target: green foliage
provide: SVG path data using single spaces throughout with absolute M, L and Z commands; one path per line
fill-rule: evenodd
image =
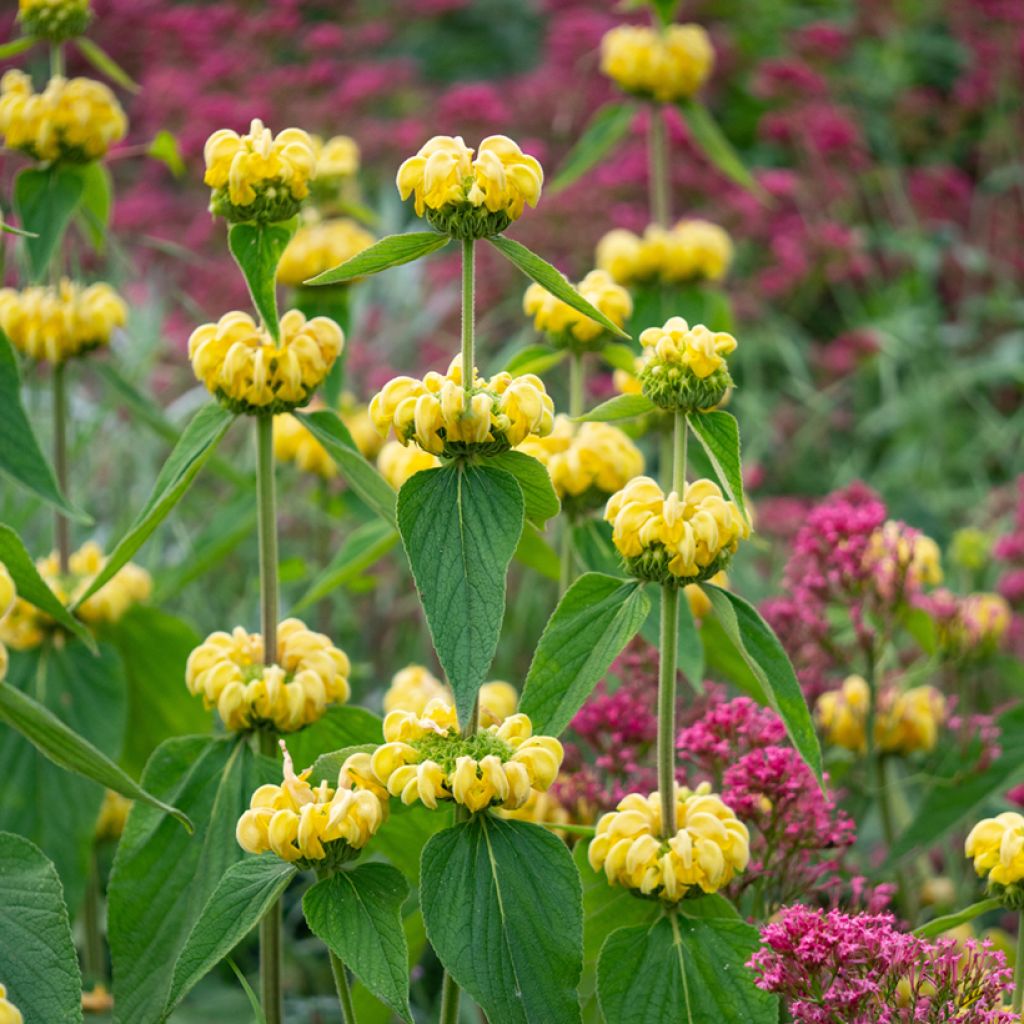
M 542 374 L 563 362 L 568 354 L 566 350 L 556 350 L 547 345 L 541 344 L 533 344 L 520 349 L 508 359 L 504 367 L 506 371 L 514 375 L 519 375 L 531 373 Z
M 31 36 L 23 36 L 0 45 L 0 60 L 7 60 L 24 52 L 34 46 L 38 40 Z
M 731 180 L 761 198 L 766 198 L 766 194 L 747 169 L 736 151 L 705 106 L 699 100 L 687 99 L 679 102 L 679 106 L 693 139 L 714 166 Z
M 80 216 L 80 224 L 94 249 L 100 254 L 104 251 L 113 198 L 113 185 L 109 170 L 99 161 L 84 166 L 82 173 L 84 185 L 78 212 Z
M 85 179 L 81 169 L 54 163 L 44 169 L 25 168 L 18 173 L 14 185 L 14 205 L 22 227 L 36 235 L 24 239 L 32 279 L 37 282 L 45 276 L 59 247 L 72 216 L 78 207 L 85 188 Z
M 287 221 L 268 224 L 247 222 L 232 224 L 228 230 L 229 248 L 245 279 L 255 307 L 275 342 L 280 336 L 276 289 L 277 268 L 282 256 L 298 227 L 298 218 L 294 217 Z
M 656 410 L 655 404 L 643 394 L 622 394 L 607 400 L 577 419 L 578 422 L 613 422 L 625 419 L 629 419 L 648 414 Z
M 421 857 L 424 847 L 432 836 L 451 825 L 453 818 L 453 808 L 449 805 L 443 805 L 433 811 L 418 802 L 407 807 L 399 801 L 391 800 L 392 807 L 388 819 L 374 837 L 373 846 L 374 850 L 384 856 L 405 875 L 411 885 L 418 886 L 420 879 Z
M 934 939 L 984 914 L 1001 909 L 1002 905 L 1000 899 L 990 898 L 974 903 L 959 911 L 935 918 L 914 930 L 913 934 L 924 939 Z
M 138 92 L 140 87 L 120 65 L 93 41 L 85 36 L 81 36 L 75 39 L 74 44 L 85 59 L 95 68 L 118 85 L 131 92 Z
M 684 592 L 677 601 L 678 613 L 678 641 L 677 660 L 679 669 L 698 693 L 702 693 L 705 668 L 705 655 L 702 631 L 698 629 Z M 648 592 L 651 608 L 641 630 L 645 641 L 657 648 L 660 642 L 661 587 L 650 587 Z
M 166 130 L 160 130 L 155 135 L 147 148 L 147 155 L 165 165 L 177 179 L 185 173 L 185 166 L 178 141 L 174 134 Z
M 526 521 L 543 530 L 547 520 L 559 514 L 561 506 L 546 469 L 537 459 L 522 452 L 512 450 L 501 454 L 488 460 L 489 465 L 504 470 L 516 478 L 522 491 Z
M 637 108 L 632 102 L 606 103 L 595 113 L 564 160 L 549 188 L 549 192 L 556 193 L 575 182 L 600 162 L 626 135 L 637 113 Z
M 739 430 L 737 421 L 730 413 L 722 411 L 690 414 L 688 423 L 704 449 L 725 492 L 736 504 L 743 515 L 747 516 L 743 487 Z
M 288 746 L 298 770 L 311 765 L 327 752 L 365 744 L 379 744 L 383 742 L 382 720 L 379 716 L 364 708 L 349 704 L 331 706 L 320 719 L 309 727 L 288 737 Z M 323 777 L 317 773 L 317 782 Z
M 570 1024 L 581 1019 L 576 991 L 582 968 L 582 901 L 579 877 L 568 850 L 561 841 L 537 825 L 499 819 L 484 812 L 433 837 L 424 849 L 420 896 L 428 938 L 450 975 L 477 1001 L 489 1019 L 507 1024 Z
M 560 563 L 558 554 L 531 523 L 526 522 L 514 556 L 516 561 L 549 579 L 556 582 L 560 579 Z
M 325 285 L 346 282 L 421 258 L 447 245 L 450 240 L 448 236 L 432 231 L 426 231 L 387 236 L 339 266 L 318 275 L 306 283 L 310 285 Z

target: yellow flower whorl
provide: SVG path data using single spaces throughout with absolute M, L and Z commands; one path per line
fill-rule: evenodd
M 300 287 L 308 280 L 347 261 L 373 244 L 375 240 L 371 233 L 350 218 L 337 218 L 301 226 L 286 248 L 277 269 L 277 279 L 281 284 L 292 287 Z
M 451 690 L 422 665 L 411 664 L 395 674 L 389 687 L 384 696 L 383 706 L 386 714 L 399 709 L 421 716 L 430 701 L 437 699 L 449 704 L 454 700 Z M 479 704 L 481 720 L 486 724 L 499 723 L 514 714 L 518 705 L 519 694 L 514 687 L 503 681 L 492 681 L 482 685 L 479 692 Z
M 718 282 L 726 276 L 733 260 L 733 246 L 727 231 L 709 221 L 697 219 L 683 219 L 670 229 L 651 224 L 641 237 L 626 229 L 614 229 L 603 236 L 596 246 L 595 263 L 621 285 L 641 284 L 656 281 L 666 284 L 700 281 Z
M 212 634 L 190 654 L 186 668 L 186 684 L 191 695 L 202 695 L 206 708 L 216 707 L 225 727 L 232 731 L 247 731 L 268 725 L 281 732 L 296 731 L 318 720 L 330 704 L 345 703 L 351 694 L 348 679 L 351 669 L 349 658 L 324 635 L 310 630 L 300 620 L 292 618 L 282 622 L 278 629 L 278 647 L 273 664 L 266 663 L 262 636 L 237 627 L 230 633 L 219 631 Z
M 0 327 L 10 340 L 13 346 L 29 358 L 58 363 L 108 344 L 115 329 L 125 325 L 127 318 L 127 305 L 110 285 L 101 282 L 86 287 L 63 278 L 57 286 L 33 286 L 19 290 L 8 288 L 0 289 Z
M 870 536 L 864 557 L 864 565 L 869 568 L 883 591 L 900 592 L 921 587 L 938 585 L 943 579 L 940 548 L 933 539 L 896 521 L 888 520 Z
M 289 413 L 274 417 L 273 429 L 274 455 L 281 462 L 294 462 L 299 469 L 327 479 L 333 479 L 337 474 L 336 464 L 325 448 L 297 418 Z M 350 393 L 344 392 L 341 397 L 338 413 L 340 418 L 349 431 L 361 454 L 368 459 L 375 458 L 381 446 L 381 440 L 369 417 L 366 406 L 359 403 Z M 317 399 L 310 404 L 310 411 L 325 407 Z
M 324 779 L 316 788 L 309 785 L 310 767 L 297 776 L 285 744 L 280 741 L 284 754 L 283 781 L 281 785 L 263 785 L 252 794 L 249 809 L 244 812 L 237 823 L 236 838 L 242 848 L 252 854 L 271 852 L 283 860 L 317 866 L 326 861 L 334 866 L 351 860 L 370 840 L 387 818 L 387 801 L 372 789 L 359 787 L 343 770 L 335 788 L 331 788 Z
M 403 376 L 391 380 L 370 402 L 369 413 L 379 433 L 385 437 L 392 428 L 399 442 L 406 444 L 413 440 L 425 451 L 435 455 L 496 454 L 519 445 L 531 434 L 546 436 L 552 429 L 554 418 L 553 404 L 539 377 L 530 374 L 514 377 L 505 371 L 485 380 L 475 375 L 468 397 L 463 384 L 461 356 L 456 356 L 445 375 L 432 371 L 421 380 Z
M 24 1024 L 24 1019 L 22 1013 L 13 1003 L 9 1001 L 6 987 L 0 982 L 0 1024 Z
M 973 859 L 977 876 L 987 876 L 990 883 L 995 883 L 1000 886 L 1010 886 L 1024 880 L 1024 816 L 1016 812 L 1003 812 L 995 817 L 982 820 L 974 826 L 965 841 L 965 857 Z
M 714 50 L 706 31 L 697 24 L 672 24 L 660 31 L 652 27 L 631 25 L 618 26 L 606 32 L 601 45 L 601 70 L 627 93 L 667 103 L 691 97 L 698 91 L 710 75 L 714 62 Z
M 351 137 L 342 135 L 333 136 L 325 141 L 318 135 L 309 135 L 315 158 L 314 180 L 319 184 L 325 181 L 352 177 L 358 172 L 360 164 L 360 150 L 356 141 Z
M 574 309 L 536 282 L 526 289 L 523 302 L 524 313 L 533 318 L 535 330 L 548 335 L 556 346 L 582 350 L 604 341 L 607 332 L 604 327 Z M 621 328 L 633 311 L 633 302 L 627 290 L 614 282 L 605 270 L 592 270 L 576 286 L 576 290 L 611 321 Z
M 720 403 L 733 383 L 725 358 L 737 349 L 737 339 L 725 332 L 713 332 L 700 323 L 691 327 L 682 317 L 672 317 L 661 327 L 651 327 L 641 333 L 640 340 L 643 351 L 638 375 L 643 394 L 661 408 L 686 412 L 703 411 L 714 407 Z
M 326 317 L 307 319 L 301 311 L 292 309 L 280 319 L 280 342 L 276 343 L 265 328 L 258 326 L 250 315 L 237 311 L 227 313 L 216 323 L 205 324 L 195 329 L 189 339 L 188 350 L 195 375 L 221 403 L 236 412 L 285 412 L 305 404 L 327 375 L 344 346 L 344 333 L 334 321 Z
M 250 221 L 272 222 L 286 220 L 297 213 L 302 202 L 309 195 L 309 183 L 315 172 L 316 157 L 312 140 L 306 132 L 297 128 L 287 128 L 276 136 L 258 119 L 253 119 L 248 134 L 242 135 L 228 129 L 219 129 L 208 138 L 204 147 L 205 172 L 203 181 L 212 188 L 211 212 L 233 222 Z
M 615 811 L 604 814 L 597 823 L 596 834 L 588 849 L 588 861 L 595 871 L 604 871 L 610 883 L 637 890 L 644 895 L 656 895 L 668 902 L 679 902 L 693 888 L 711 894 L 728 885 L 749 863 L 749 833 L 746 827 L 705 781 L 695 790 L 676 786 L 677 833 L 667 839 L 661 837 L 661 811 L 659 794 L 630 794 L 619 802 Z
M 377 457 L 377 466 L 382 476 L 396 491 L 401 489 L 405 482 L 418 472 L 440 466 L 440 460 L 434 455 L 412 446 L 408 446 L 398 441 L 392 440 L 383 445 Z

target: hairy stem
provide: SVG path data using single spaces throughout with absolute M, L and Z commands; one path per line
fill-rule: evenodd
M 462 361 L 463 384 L 468 396 L 473 384 L 475 360 L 474 341 L 475 319 L 474 294 L 474 243 L 472 239 L 464 239 L 462 246 Z
M 106 980 L 106 956 L 100 920 L 102 899 L 98 867 L 95 850 L 91 851 L 83 912 L 84 943 L 83 952 L 83 963 L 84 973 L 91 984 L 104 984 Z
M 675 835 L 676 829 L 675 774 L 675 720 L 678 632 L 678 610 L 679 590 L 671 583 L 662 585 L 661 602 L 657 745 L 658 785 L 661 801 L 662 833 L 665 838 Z
M 66 364 L 61 361 L 54 365 L 52 379 L 53 431 L 53 458 L 56 477 L 60 492 L 67 498 L 68 472 L 67 433 L 67 411 Z M 67 574 L 70 554 L 70 523 L 62 511 L 58 510 L 55 513 L 55 544 L 58 554 L 60 570 L 62 574 Z
M 586 383 L 584 353 L 573 351 L 570 356 L 569 397 L 569 416 L 574 419 L 583 415 Z
M 356 1024 L 356 1016 L 350 987 L 345 966 L 341 960 L 329 949 L 330 962 L 341 1009 L 344 1024 Z
M 649 197 L 651 219 L 656 225 L 668 228 L 671 217 L 671 204 L 668 168 L 667 140 L 663 108 L 659 105 L 652 105 L 649 112 L 648 125 Z
M 559 597 L 563 596 L 571 584 L 573 567 L 573 524 L 568 516 L 564 514 L 559 525 L 559 558 L 560 562 Z
M 446 970 L 443 978 L 439 1024 L 458 1024 L 459 1016 L 460 990 L 458 985 Z
M 1014 971 L 1014 988 L 1012 998 L 1012 1013 L 1020 1014 L 1024 1005 L 1024 909 L 1019 914 L 1015 964 Z
M 686 415 L 677 409 L 674 414 L 673 431 L 672 490 L 682 497 L 686 484 L 688 433 Z

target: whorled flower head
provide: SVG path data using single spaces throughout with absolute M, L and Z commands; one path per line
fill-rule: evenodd
M 641 236 L 625 229 L 614 229 L 603 236 L 596 246 L 595 263 L 622 286 L 657 283 L 668 285 L 700 281 L 718 282 L 726 276 L 733 259 L 733 246 L 727 231 L 712 222 L 698 219 L 683 219 L 670 229 L 651 224 Z
M 60 43 L 82 35 L 92 19 L 91 0 L 19 0 L 19 9 L 17 19 L 21 25 L 25 35 L 55 43 Z
M 47 162 L 88 163 L 102 158 L 113 144 L 123 139 L 127 131 L 127 119 L 113 92 L 103 83 L 85 78 L 66 79 L 60 76 L 53 76 L 42 93 L 35 93 L 30 77 L 20 70 L 13 69 L 6 72 L 0 80 L 0 133 L 7 148 L 21 150 L 37 160 Z
M 707 580 L 723 569 L 738 546 L 739 540 L 749 537 L 750 527 L 737 506 L 725 498 L 716 483 L 703 479 L 687 484 L 682 497 L 673 491 L 666 495 L 654 479 L 642 476 L 635 478 L 609 499 L 604 518 L 613 525 L 613 541 L 631 574 L 640 579 L 687 584 Z
M 258 119 L 253 119 L 248 134 L 240 135 L 228 129 L 219 129 L 208 138 L 204 147 L 205 171 L 204 182 L 212 188 L 210 211 L 232 222 L 257 221 L 265 223 L 286 220 L 295 215 L 309 192 L 309 183 L 315 172 L 316 156 L 310 135 L 299 128 L 287 128 L 276 136 Z
M 409 377 L 398 377 L 389 382 L 370 402 L 369 412 L 380 434 L 385 437 L 391 428 L 403 445 L 413 440 L 425 451 L 435 455 L 497 454 L 520 444 L 531 434 L 546 436 L 552 429 L 554 418 L 553 404 L 539 377 L 530 374 L 514 377 L 505 371 L 485 380 L 475 375 L 468 393 L 463 384 L 461 356 L 456 356 L 445 375 L 432 371 L 421 380 Z
M 560 348 L 582 351 L 598 347 L 606 340 L 608 332 L 602 325 L 582 314 L 537 283 L 533 283 L 525 291 L 523 303 L 524 314 L 533 318 L 535 330 L 547 335 L 553 344 Z M 634 304 L 627 290 L 616 283 L 605 270 L 592 270 L 575 287 L 582 296 L 621 329 L 632 313 Z
M 942 582 L 941 552 L 936 542 L 916 529 L 896 520 L 888 520 L 870 536 L 864 555 L 864 569 L 868 572 L 872 585 L 882 599 L 895 604 L 928 586 L 934 586 Z
M 440 465 L 440 460 L 434 455 L 413 446 L 408 446 L 398 441 L 392 440 L 383 445 L 377 457 L 377 467 L 383 477 L 396 491 L 401 489 L 405 482 L 417 473 Z
M 400 710 L 422 715 L 426 707 L 432 700 L 439 699 L 449 704 L 454 700 L 451 690 L 422 665 L 410 664 L 395 674 L 389 687 L 384 696 L 383 704 L 385 713 Z M 498 724 L 516 712 L 519 696 L 515 688 L 505 681 L 491 681 L 482 685 L 479 692 L 479 711 L 481 721 L 485 724 Z
M 562 745 L 553 737 L 533 735 L 529 717 L 516 713 L 467 737 L 461 735 L 455 711 L 444 699 L 436 698 L 429 701 L 421 714 L 403 710 L 391 711 L 384 720 L 385 744 L 372 753 L 353 753 L 344 766 L 358 778 L 372 778 L 407 805 L 420 801 L 433 810 L 440 801 L 453 800 L 474 813 L 495 805 L 512 810 L 526 803 L 532 790 L 547 790 L 556 779 L 563 757 Z
M 327 375 L 344 346 L 344 333 L 332 319 L 320 316 L 308 320 L 300 310 L 290 310 L 280 319 L 280 341 L 276 343 L 264 326 L 258 326 L 250 315 L 237 311 L 224 314 L 217 323 L 204 324 L 193 331 L 188 344 L 189 356 L 196 376 L 223 405 L 235 412 L 285 412 L 305 404 Z
M 260 854 L 270 851 L 283 860 L 311 868 L 335 867 L 355 858 L 387 818 L 387 802 L 375 790 L 361 787 L 343 770 L 334 789 L 324 779 L 315 788 L 309 784 L 311 767 L 297 776 L 285 744 L 281 741 L 284 758 L 282 785 L 265 784 L 253 793 L 250 804 L 237 823 L 236 838 L 240 846 L 249 853 Z
M 274 416 L 273 430 L 274 454 L 277 459 L 284 462 L 294 462 L 299 469 L 327 479 L 333 479 L 337 474 L 336 464 L 325 448 L 298 418 L 290 414 Z M 381 440 L 369 417 L 366 406 L 356 400 L 350 392 L 343 392 L 339 403 L 338 414 L 364 458 L 371 459 L 377 455 L 381 447 Z M 310 406 L 310 411 L 324 408 L 323 404 L 315 398 Z
M 599 507 L 614 493 L 644 471 L 644 458 L 639 449 L 621 429 L 606 423 L 592 422 L 576 425 L 563 415 L 555 417 L 553 430 L 545 437 L 528 437 L 517 449 L 539 460 L 547 469 L 553 486 L 564 506 L 575 512 Z
M 536 159 L 524 153 L 512 139 L 498 135 L 484 139 L 474 160 L 474 150 L 466 146 L 461 137 L 434 136 L 413 156 L 402 162 L 395 181 L 403 200 L 413 195 L 417 215 L 425 218 L 438 230 L 453 237 L 473 239 L 496 235 L 521 216 L 525 205 L 537 206 L 543 182 L 543 170 Z
M 149 573 L 133 563 L 127 563 L 102 587 L 76 609 L 76 616 L 90 626 L 116 623 L 131 606 L 148 598 L 153 587 Z M 106 558 L 98 544 L 90 540 L 70 555 L 67 575 L 61 574 L 57 552 L 36 561 L 36 569 L 63 605 L 72 604 L 85 591 L 105 564 Z M 19 597 L 7 614 L 0 619 L 0 640 L 17 650 L 27 650 L 40 645 L 48 634 L 61 629 L 47 614 Z
M 373 244 L 375 240 L 372 234 L 351 218 L 336 218 L 301 226 L 286 248 L 277 269 L 277 279 L 281 284 L 293 287 L 300 287 L 308 280 L 347 261 Z
M 313 178 L 318 185 L 325 182 L 336 182 L 341 179 L 351 178 L 358 172 L 360 165 L 360 151 L 357 142 L 349 136 L 339 135 L 331 137 L 325 141 L 318 135 L 309 135 L 315 158 L 315 172 Z
M 1012 623 L 1012 612 L 1009 604 L 1003 596 L 997 593 L 971 593 L 959 601 L 956 628 L 959 650 L 986 653 L 997 648 Z
M 610 883 L 636 890 L 645 896 L 657 896 L 668 902 L 678 902 L 692 890 L 712 893 L 728 885 L 749 863 L 749 833 L 747 828 L 718 796 L 712 793 L 709 783 L 702 783 L 695 791 L 681 786 L 676 789 L 677 832 L 672 837 L 663 838 L 660 799 L 658 792 L 645 796 L 634 793 L 621 800 L 616 809 L 599 818 L 595 836 L 588 849 L 588 860 L 595 871 L 604 871 Z
M 190 654 L 186 667 L 186 684 L 191 694 L 202 696 L 206 707 L 216 707 L 225 727 L 232 731 L 246 731 L 268 726 L 281 732 L 296 731 L 318 720 L 330 704 L 346 702 L 349 696 L 350 660 L 343 651 L 335 647 L 325 635 L 310 630 L 299 619 L 284 620 L 278 627 L 276 651 L 273 662 L 267 663 L 262 635 L 249 633 L 237 626 L 231 633 L 219 631 L 212 634 Z
M 662 409 L 691 413 L 712 408 L 720 403 L 733 383 L 725 358 L 737 348 L 736 338 L 725 332 L 715 332 L 700 324 L 691 327 L 682 317 L 672 317 L 661 327 L 648 328 L 641 333 L 640 341 L 643 348 L 642 361 L 638 375 L 643 393 Z
M 20 1010 L 8 999 L 8 995 L 6 987 L 0 982 L 0 1024 L 24 1024 L 24 1019 Z
M 714 50 L 706 31 L 697 24 L 671 24 L 660 30 L 654 27 L 631 25 L 618 26 L 606 32 L 601 45 L 601 70 L 624 91 L 642 98 L 667 103 L 691 97 L 701 88 L 711 72 L 714 62 Z
M 0 326 L 15 348 L 30 358 L 58 363 L 108 344 L 115 329 L 125 325 L 127 318 L 127 305 L 110 285 L 101 282 L 86 287 L 63 278 L 57 286 L 33 286 L 19 290 L 8 288 L 0 289 Z
M 998 893 L 1011 899 L 1016 898 L 1015 910 L 1024 905 L 1024 893 L 1019 885 L 1024 879 L 1024 816 L 1016 812 L 1008 811 L 991 818 L 983 819 L 972 828 L 965 841 L 965 856 L 973 861 L 976 873 L 981 877 L 987 877 L 990 886 Z

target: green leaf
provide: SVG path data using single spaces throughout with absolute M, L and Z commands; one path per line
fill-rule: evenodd
M 607 103 L 596 112 L 582 132 L 563 162 L 548 189 L 549 193 L 555 193 L 575 182 L 595 166 L 625 137 L 637 113 L 637 108 L 633 103 L 624 102 L 620 103 Z
M 637 354 L 631 346 L 621 343 L 609 342 L 600 351 L 601 359 L 614 368 L 623 370 L 630 374 L 635 374 Z
M 766 704 L 767 700 L 763 687 L 749 667 L 743 656 L 713 614 L 709 615 L 702 621 L 699 632 L 702 643 L 706 665 L 706 672 L 710 677 L 729 681 L 736 685 L 741 691 L 759 703 Z
M 541 374 L 563 362 L 567 355 L 567 350 L 554 350 L 550 346 L 539 344 L 527 346 L 514 354 L 507 362 L 504 368 L 506 372 L 516 375 L 531 373 Z
M 679 669 L 697 692 L 702 694 L 705 671 L 704 644 L 694 619 L 684 590 L 679 594 L 678 607 L 678 642 L 677 661 Z M 660 643 L 661 587 L 652 587 L 649 592 L 651 608 L 643 626 L 642 635 L 647 642 L 657 649 Z
M 747 517 L 744 496 L 738 423 L 730 413 L 721 410 L 704 413 L 693 413 L 688 418 L 688 423 L 704 449 L 726 493 L 735 502 L 743 516 Z
M 657 406 L 648 398 L 642 394 L 625 394 L 616 396 L 602 403 L 589 412 L 577 418 L 575 422 L 611 422 L 645 415 L 656 410 Z
M 681 5 L 681 0 L 651 0 L 651 5 L 662 25 L 666 26 L 672 23 Z
M 935 918 L 913 930 L 914 935 L 924 939 L 933 939 L 984 914 L 1001 909 L 1002 905 L 999 899 L 989 898 L 975 903 L 957 912 Z
M 685 99 L 679 102 L 679 106 L 694 141 L 711 163 L 728 178 L 762 199 L 766 197 L 765 192 L 746 168 L 741 158 L 723 133 L 706 107 L 695 99 Z
M 177 137 L 168 130 L 159 130 L 151 141 L 146 152 L 148 156 L 164 164 L 168 167 L 174 177 L 179 178 L 185 174 L 185 164 L 181 154 L 180 147 Z
M 709 598 L 719 623 L 761 685 L 769 705 L 780 717 L 794 746 L 820 781 L 822 777 L 821 753 L 810 712 L 791 664 L 778 639 L 754 607 L 734 593 L 704 582 L 702 587 Z
M 603 573 L 607 575 L 617 575 L 622 573 L 622 560 L 612 541 L 612 525 L 602 519 L 591 518 L 573 527 L 573 547 L 579 561 L 588 571 Z
M 307 285 L 324 285 L 345 282 L 419 259 L 447 245 L 450 240 L 448 236 L 431 231 L 387 236 L 340 265 L 324 272 L 306 282 Z
M 297 413 L 298 418 L 324 447 L 334 460 L 346 481 L 371 509 L 393 526 L 397 525 L 396 520 L 394 491 L 375 468 L 362 455 L 344 424 L 335 412 L 327 409 L 310 413 Z
M 398 534 L 394 527 L 386 521 L 375 520 L 361 525 L 346 535 L 330 563 L 314 579 L 307 590 L 292 606 L 293 613 L 298 613 L 354 579 L 388 553 L 398 541 Z
M 628 339 L 629 335 L 616 325 L 574 289 L 566 277 L 536 254 L 521 244 L 501 235 L 486 239 L 528 278 L 538 283 L 559 299 L 615 335 Z
M 534 655 L 520 703 L 520 709 L 532 719 L 536 733 L 557 735 L 566 727 L 629 640 L 640 630 L 650 606 L 642 584 L 596 573 L 587 573 L 576 580 L 562 598 L 545 628 Z
M 196 835 L 189 837 L 176 823 L 146 805 L 137 804 L 131 811 L 115 857 L 108 890 L 108 930 L 113 966 L 116 1019 L 123 1024 L 155 1024 L 161 1020 L 171 987 L 175 962 L 204 906 L 229 867 L 246 856 L 235 840 L 235 827 L 256 787 L 271 780 L 243 737 L 220 738 L 187 737 L 168 740 L 153 754 L 142 780 L 147 790 L 185 810 L 196 824 Z
M 314 765 L 326 752 L 366 744 L 380 745 L 383 741 L 383 723 L 380 717 L 367 709 L 351 704 L 331 706 L 320 719 L 309 727 L 288 737 L 288 748 L 298 769 Z M 315 770 L 317 782 L 324 778 L 322 765 Z M 337 773 L 336 768 L 330 781 L 334 783 Z
M 392 1010 L 379 1000 L 364 986 L 357 982 L 352 988 L 352 998 L 356 1021 L 360 1024 L 394 1024 L 394 1015 Z M 427 946 L 426 936 L 421 913 L 417 908 L 410 911 L 407 905 L 403 923 L 403 929 L 408 949 L 407 973 L 411 973 L 420 961 Z
M 18 55 L 26 51 L 36 44 L 39 40 L 32 36 L 24 36 L 0 45 L 0 60 L 6 60 Z
M 450 804 L 433 811 L 418 802 L 408 807 L 397 801 L 392 801 L 393 806 L 386 821 L 374 837 L 373 847 L 376 852 L 384 856 L 401 871 L 413 886 L 419 886 L 420 879 L 421 857 L 424 847 L 431 837 L 452 824 L 454 817 L 454 811 Z
M 215 403 L 201 408 L 185 429 L 159 474 L 146 504 L 136 517 L 131 527 L 118 543 L 101 570 L 82 596 L 74 603 L 76 608 L 112 578 L 130 559 L 152 534 L 184 494 L 201 468 L 211 456 L 235 418 L 234 414 Z
M 649 1024 L 654 1020 L 694 1024 L 720 1020 L 732 1024 L 777 1024 L 779 1011 L 776 997 L 757 988 L 750 970 L 744 965 L 758 946 L 757 930 L 741 921 L 689 919 L 672 914 L 663 916 L 653 924 L 620 928 L 609 937 L 602 948 L 598 970 L 599 1001 L 605 1018 L 618 1024 Z
M 83 1018 L 81 1004 L 82 982 L 68 914 L 60 881 L 54 866 L 36 846 L 21 836 L 0 832 L 0 936 L 0 975 L 10 1001 L 30 1024 L 46 1022 L 81 1022 Z
M 71 218 L 78 206 L 85 186 L 85 181 L 81 170 L 55 163 L 45 169 L 26 168 L 19 172 L 14 182 L 14 205 L 22 228 L 35 233 L 36 237 L 26 238 L 24 243 L 28 254 L 32 281 L 39 281 L 46 275 L 52 259 L 60 244 Z
M 131 92 L 140 92 L 140 87 L 109 55 L 90 39 L 80 35 L 74 41 L 75 45 L 86 59 L 90 63 L 99 71 L 121 87 Z
M 310 928 L 368 989 L 410 1024 L 413 1020 L 408 995 L 408 950 L 402 925 L 401 908 L 410 890 L 401 873 L 387 865 L 370 863 L 337 873 L 319 882 L 305 893 L 302 903 L 305 918 Z
M 486 812 L 435 835 L 423 851 L 420 897 L 429 941 L 453 979 L 473 997 L 490 1020 L 504 1024 L 569 1024 L 581 1021 L 576 988 L 582 971 L 582 899 L 579 877 L 566 845 L 541 827 L 529 823 L 497 819 Z
M 559 555 L 544 538 L 536 527 L 527 522 L 525 525 L 514 555 L 516 561 L 549 579 L 556 582 L 560 579 L 560 564 Z
M 277 341 L 280 335 L 276 289 L 277 269 L 283 253 L 297 230 L 298 218 L 294 217 L 287 221 L 268 224 L 247 222 L 232 224 L 228 231 L 229 248 L 245 279 L 254 304 L 270 334 Z
M 98 161 L 84 166 L 82 171 L 84 189 L 79 207 L 81 218 L 81 224 L 93 248 L 99 253 L 104 251 L 113 198 L 113 186 L 111 176 L 105 165 Z
M 257 995 L 241 970 L 232 959 L 228 957 L 226 961 L 244 993 L 256 1024 L 266 1024 L 266 1019 Z
M 176 962 L 166 1008 L 167 1014 L 252 930 L 281 895 L 299 871 L 295 866 L 271 854 L 257 857 L 250 856 L 230 866 L 220 879 L 192 928 Z
M 43 579 L 17 533 L 9 526 L 0 523 L 0 564 L 5 565 L 14 583 L 19 597 L 33 605 L 80 639 L 92 650 L 96 649 L 95 639 L 87 627 L 70 614 Z
M 548 519 L 557 515 L 561 509 L 561 504 L 551 482 L 547 469 L 535 458 L 522 452 L 509 451 L 488 460 L 488 465 L 504 470 L 517 479 L 523 494 L 525 515 L 528 522 L 539 528 L 543 529 Z
M 399 527 L 436 651 L 453 689 L 460 721 L 467 721 L 479 687 L 483 683 L 495 653 L 504 615 L 506 573 L 524 527 L 524 502 L 519 483 L 507 472 L 489 466 L 454 462 L 448 466 L 419 472 L 404 484 L 398 496 Z

